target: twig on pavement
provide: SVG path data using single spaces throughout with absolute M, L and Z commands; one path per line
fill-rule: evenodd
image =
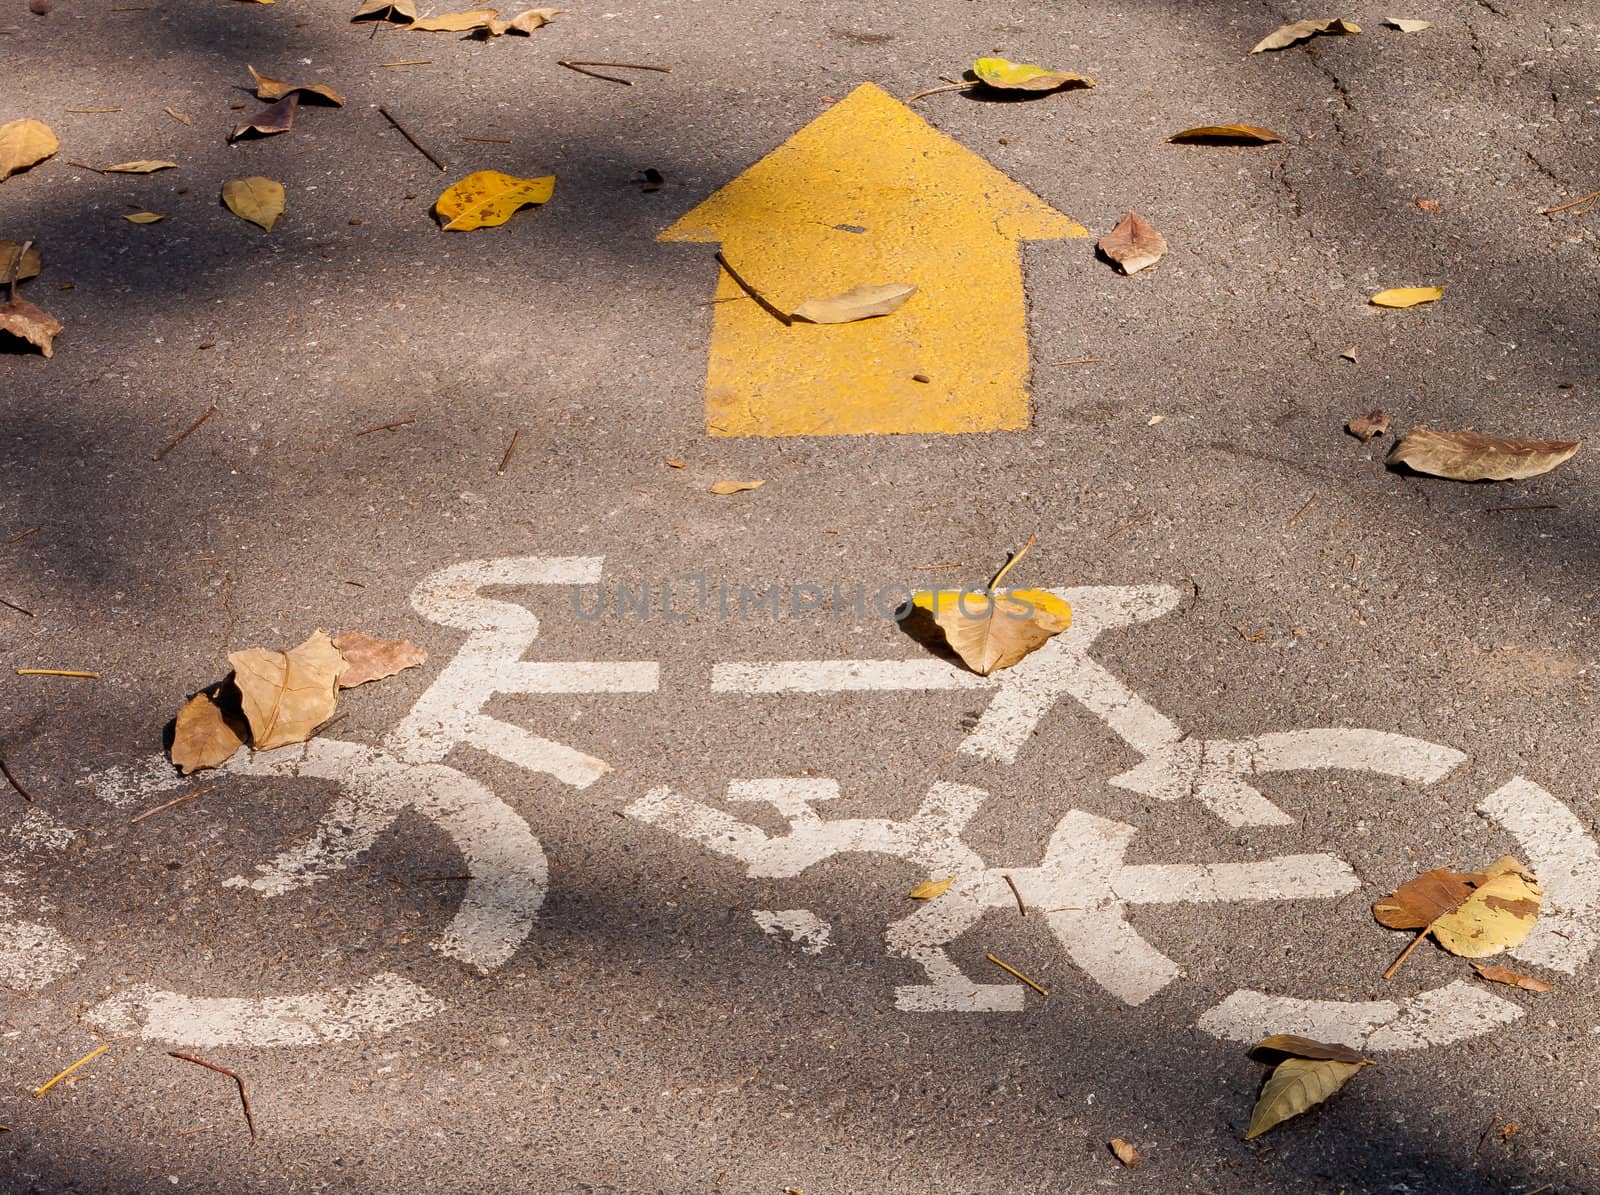
M 1036 982 L 989 952 L 986 956 L 988 961 L 1001 968 L 1032 988 L 1043 997 L 1048 998 L 1049 991 Z
M 62 1080 L 75 1071 L 109 1049 L 112 1043 L 105 1043 L 63 1070 L 32 1092 L 32 1098 L 37 1099 L 42 1097 L 52 1088 Z
M 179 446 L 196 431 L 213 415 L 218 411 L 217 403 L 212 403 L 198 419 L 164 447 L 151 456 L 152 461 L 159 462 L 168 454 Z
M 131 825 L 203 795 L 213 790 L 216 786 L 210 785 L 185 794 L 148 810 L 132 818 L 129 824 Z
M 253 1115 L 244 1080 L 234 1071 L 185 1053 L 168 1051 L 169 1056 L 209 1069 L 233 1079 L 237 1085 L 244 1116 L 246 1120 L 252 1142 L 256 1140 L 257 1135 Z
M 22 785 L 11 771 L 4 758 L 0 756 L 0 773 L 9 784 L 23 799 L 27 803 L 34 804 L 34 798 Z
M 442 172 L 446 171 L 446 165 L 419 142 L 393 115 L 384 105 L 380 105 L 378 110 L 410 143 Z

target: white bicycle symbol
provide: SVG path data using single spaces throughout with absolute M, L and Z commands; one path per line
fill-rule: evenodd
M 351 863 L 406 811 L 421 813 L 452 838 L 472 877 L 435 951 L 488 972 L 510 959 L 531 931 L 548 883 L 545 855 L 523 815 L 445 760 L 456 747 L 472 747 L 579 789 L 603 780 L 605 762 L 482 712 L 496 694 L 650 693 L 661 685 L 656 662 L 535 662 L 522 659 L 539 635 L 539 621 L 525 607 L 483 596 L 487 587 L 596 584 L 603 574 L 601 557 L 523 557 L 462 563 L 428 576 L 411 595 L 418 613 L 469 636 L 399 726 L 377 748 L 327 739 L 234 760 L 225 770 L 242 775 L 333 779 L 341 792 L 310 838 L 228 884 L 270 897 L 325 880 Z M 901 1011 L 1012 1012 L 1024 1007 L 1022 986 L 973 982 L 950 958 L 946 948 L 988 913 L 1014 901 L 1004 874 L 1043 916 L 1069 959 L 1110 994 L 1130 1005 L 1143 1004 L 1175 982 L 1181 971 L 1123 919 L 1127 905 L 1325 899 L 1349 893 L 1361 884 L 1348 862 L 1326 853 L 1287 855 L 1245 863 L 1128 864 L 1124 859 L 1137 827 L 1077 810 L 1060 819 L 1037 867 L 992 869 L 961 837 L 988 794 L 970 786 L 936 783 L 910 819 L 824 818 L 816 807 L 839 794 L 826 779 L 759 778 L 732 782 L 728 800 L 769 804 L 789 825 L 775 837 L 716 808 L 659 787 L 627 805 L 628 817 L 739 862 L 751 877 L 792 877 L 840 853 L 876 853 L 908 860 L 934 878 L 955 877 L 948 892 L 887 928 L 887 953 L 920 966 L 925 981 L 896 989 Z M 984 679 L 939 659 L 730 662 L 714 666 L 711 691 L 765 696 L 958 689 L 992 691 L 990 702 L 959 751 L 997 764 L 1013 763 L 1044 716 L 1064 697 L 1078 702 L 1144 758 L 1110 783 L 1163 801 L 1194 800 L 1231 827 L 1293 824 L 1252 782 L 1271 773 L 1333 768 L 1369 772 L 1427 786 L 1464 762 L 1460 751 L 1406 736 L 1365 729 L 1310 729 L 1230 741 L 1192 739 L 1088 655 L 1099 634 L 1158 617 L 1176 606 L 1178 591 L 1164 587 L 1084 587 L 1056 591 L 1074 606 L 1073 626 L 1015 668 Z M 384 972 L 348 990 L 263 998 L 196 996 L 139 985 L 91 1009 L 90 1019 L 107 1030 L 185 1044 L 287 1045 L 377 1035 L 438 1012 L 441 1000 L 411 980 Z M 1374 1051 L 1422 1048 L 1485 1033 L 1522 1016 L 1519 1004 L 1460 980 L 1401 1000 L 1330 1001 L 1240 989 L 1204 1013 L 1197 1024 L 1212 1035 L 1244 1041 L 1268 1032 L 1297 1032 Z M 1517 777 L 1482 800 L 1477 811 L 1510 834 L 1543 883 L 1551 906 L 1514 957 L 1570 974 L 1590 958 L 1600 934 L 1600 851 L 1570 809 L 1538 785 Z M 767 930 L 786 928 L 820 951 L 827 931 L 808 910 L 760 911 L 755 918 Z M 141 770 L 143 794 L 181 783 L 159 756 Z M 6 983 L 9 915 L 0 901 L 0 983 Z M 113 770 L 95 781 L 107 792 L 140 780 Z

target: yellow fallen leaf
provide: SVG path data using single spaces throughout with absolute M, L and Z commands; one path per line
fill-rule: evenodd
M 926 590 L 913 593 L 912 610 L 932 619 L 947 643 L 969 668 L 982 676 L 1012 666 L 1071 625 L 1071 606 L 1055 595 L 1040 589 L 1002 590 L 997 586 L 1035 543 L 1032 539 L 1012 557 L 983 591 L 961 590 Z
M 728 480 L 721 480 L 714 483 L 710 488 L 711 493 L 724 496 L 745 491 L 754 490 L 766 484 L 765 480 L 742 481 Z
M 1391 288 L 1379 292 L 1371 297 L 1370 304 L 1388 308 L 1408 308 L 1424 303 L 1436 301 L 1442 297 L 1443 287 L 1424 287 Z
M 438 16 L 414 19 L 410 27 L 413 31 L 433 31 L 464 32 L 483 27 L 498 14 L 496 9 L 481 9 L 442 14 Z
M 273 79 L 261 74 L 251 65 L 246 66 L 255 83 L 257 98 L 270 102 L 277 101 L 294 92 L 305 93 L 325 99 L 337 106 L 344 106 L 344 99 L 330 86 L 319 84 L 292 84 Z
M 816 324 L 841 324 L 890 314 L 902 306 L 917 290 L 917 286 L 901 283 L 858 286 L 847 292 L 830 297 L 809 299 L 797 306 L 792 313 L 794 317 Z
M 269 232 L 285 209 L 285 192 L 281 183 L 259 176 L 232 180 L 223 185 L 222 199 L 230 211 L 244 219 L 258 225 Z
M 1184 130 L 1169 137 L 1169 142 L 1179 143 L 1222 144 L 1257 144 L 1282 143 L 1283 138 L 1270 129 L 1242 124 L 1200 126 Z
M 556 16 L 561 14 L 564 10 L 548 8 L 526 10 L 507 20 L 490 19 L 479 31 L 495 38 L 510 32 L 528 35 L 534 30 L 547 24 Z
M 1506 856 L 1492 865 L 1466 900 L 1458 907 L 1435 920 L 1430 927 L 1433 936 L 1447 951 L 1460 957 L 1479 958 L 1490 956 L 1520 945 L 1531 932 L 1542 905 L 1542 888 L 1514 857 Z
M 54 155 L 59 148 L 59 140 L 47 125 L 37 119 L 27 118 L 0 124 L 0 181 Z
M 177 714 L 170 759 L 186 776 L 200 769 L 218 766 L 229 758 L 244 744 L 250 730 L 239 707 L 237 691 L 230 685 L 219 685 L 195 695 Z
M 1114 1138 L 1109 1144 L 1110 1149 L 1120 1162 L 1128 1169 L 1136 1168 L 1142 1164 L 1143 1159 L 1139 1152 L 1132 1144 L 1121 1138 Z
M 1245 1140 L 1254 1139 L 1277 1125 L 1314 1107 L 1327 1099 L 1341 1088 L 1363 1067 L 1372 1064 L 1366 1060 L 1355 1062 L 1327 1059 L 1288 1058 L 1277 1066 L 1263 1087 L 1252 1114 Z
M 1017 90 L 1041 92 L 1054 90 L 1070 85 L 1086 88 L 1095 87 L 1095 80 L 1075 73 L 1053 70 L 1030 64 L 1015 63 L 996 56 L 977 59 L 970 70 L 983 85 L 1002 90 Z
M 1419 32 L 1432 27 L 1432 23 L 1425 20 L 1389 17 L 1385 19 L 1384 24 L 1405 33 Z
M 1356 34 L 1361 32 L 1360 26 L 1352 22 L 1340 19 L 1308 19 L 1284 25 L 1260 41 L 1249 53 L 1254 54 L 1270 50 L 1283 49 L 1320 34 Z
M 469 175 L 447 188 L 436 201 L 435 214 L 444 220 L 443 229 L 464 231 L 503 225 L 523 206 L 542 204 L 551 199 L 556 179 L 554 175 L 535 178 L 519 178 L 494 171 L 480 171 Z
M 952 885 L 955 877 L 951 876 L 937 881 L 924 881 L 916 885 L 908 894 L 909 899 L 924 900 L 931 900 L 944 894 Z
M 102 173 L 129 173 L 146 174 L 169 168 L 177 168 L 178 163 L 164 160 L 139 160 L 129 162 L 119 163 L 102 168 Z
M 1385 464 L 1403 464 L 1418 472 L 1460 481 L 1520 480 L 1547 473 L 1571 458 L 1581 447 L 1581 442 L 1573 442 L 1489 436 L 1472 431 L 1439 432 L 1419 426 L 1412 429 L 1389 453 Z
M 123 215 L 124 219 L 135 224 L 151 224 L 166 219 L 165 214 L 148 211 L 142 211 Z
M 288 653 L 257 649 L 228 654 L 255 749 L 259 751 L 308 740 L 315 729 L 333 715 L 337 698 L 337 681 L 349 665 L 322 630 L 317 630 L 311 637 Z

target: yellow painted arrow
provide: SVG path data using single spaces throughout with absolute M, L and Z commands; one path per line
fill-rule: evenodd
M 872 84 L 864 84 L 659 235 L 662 241 L 721 242 L 727 264 L 776 311 L 791 312 L 807 299 L 839 295 L 861 285 L 908 283 L 918 291 L 889 316 L 842 324 L 784 323 L 757 302 L 724 270 L 717 289 L 706 386 L 707 431 L 721 436 L 925 433 L 960 433 L 1025 428 L 1029 423 L 1027 326 L 1019 241 L 1087 236 L 1087 231 Z

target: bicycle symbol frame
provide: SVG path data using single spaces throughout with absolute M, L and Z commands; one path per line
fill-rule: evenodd
M 467 632 L 467 638 L 397 727 L 377 747 L 330 739 L 236 758 L 223 771 L 234 775 L 335 780 L 341 790 L 310 837 L 224 885 L 271 897 L 318 883 L 344 869 L 408 810 L 424 815 L 453 841 L 472 876 L 434 951 L 486 972 L 505 964 L 531 932 L 549 882 L 545 854 L 524 815 L 446 760 L 457 748 L 477 749 L 577 789 L 600 783 L 610 768 L 594 756 L 483 712 L 497 694 L 655 693 L 662 685 L 657 662 L 526 661 L 541 624 L 527 607 L 483 595 L 488 588 L 594 584 L 602 578 L 603 557 L 538 557 L 467 561 L 428 575 L 412 593 L 413 608 L 433 622 Z M 984 678 L 939 659 L 736 661 L 713 666 L 711 691 L 781 701 L 840 692 L 982 691 L 993 695 L 958 752 L 1002 766 L 1012 764 L 1055 704 L 1071 698 L 1143 757 L 1108 783 L 1164 801 L 1194 800 L 1229 827 L 1294 824 L 1252 781 L 1263 774 L 1340 768 L 1433 785 L 1465 761 L 1459 750 L 1407 736 L 1369 729 L 1303 729 L 1229 741 L 1193 739 L 1089 655 L 1098 635 L 1167 614 L 1180 595 L 1168 586 L 1056 589 L 1074 608 L 1073 626 L 1018 666 Z M 1024 1006 L 1022 986 L 974 982 L 945 949 L 989 912 L 1014 900 L 1002 876 L 962 840 L 962 829 L 989 796 L 979 788 L 939 781 L 909 819 L 824 817 L 818 807 L 840 795 L 832 780 L 758 777 L 731 782 L 728 802 L 767 804 L 788 823 L 778 836 L 661 786 L 626 804 L 629 819 L 740 863 L 751 877 L 790 878 L 840 853 L 877 853 L 908 860 L 934 878 L 954 877 L 948 892 L 887 927 L 886 953 L 920 967 L 924 980 L 895 989 L 902 1012 L 1015 1012 Z M 1126 863 L 1136 826 L 1072 809 L 1059 820 L 1037 866 L 1004 868 L 1075 966 L 1124 1004 L 1142 1005 L 1173 984 L 1182 969 L 1136 933 L 1123 916 L 1128 905 L 1321 899 L 1352 893 L 1361 883 L 1347 862 L 1329 853 L 1290 854 L 1249 862 Z M 292 1045 L 378 1035 L 439 1012 L 442 1000 L 413 981 L 385 971 L 347 989 L 261 998 L 189 995 L 140 984 L 90 1009 L 89 1020 L 109 1031 L 186 1044 Z M 1423 1048 L 1486 1033 L 1521 1017 L 1519 1004 L 1459 980 L 1400 1000 L 1333 1001 L 1239 989 L 1200 1015 L 1198 1027 L 1218 1037 L 1248 1041 L 1269 1032 L 1294 1032 L 1374 1051 Z M 1512 836 L 1545 887 L 1550 907 L 1513 957 L 1570 974 L 1587 961 L 1600 937 L 1600 850 L 1570 809 L 1541 787 L 1519 776 L 1485 797 L 1476 809 Z M 0 985 L 44 987 L 82 959 L 56 931 L 22 917 L 0 888 Z M 826 925 L 809 910 L 756 910 L 756 923 L 768 932 L 787 930 L 813 954 L 826 948 Z M 92 780 L 103 796 L 134 782 L 145 796 L 183 783 L 159 756 L 137 771 L 110 769 Z M 18 976 L 17 957 L 41 932 L 51 940 L 53 965 Z M 26 821 L 0 833 L 0 885 L 23 832 Z M 37 850 L 41 825 L 26 831 Z

